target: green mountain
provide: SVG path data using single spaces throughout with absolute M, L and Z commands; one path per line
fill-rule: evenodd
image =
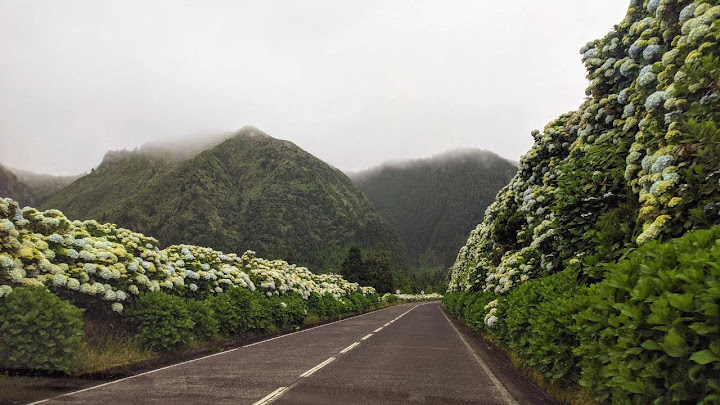
M 12 169 L 12 171 L 20 181 L 29 186 L 33 191 L 39 202 L 41 202 L 56 193 L 81 177 L 85 176 L 87 173 L 71 176 L 58 176 L 46 174 L 42 174 L 16 169 Z
M 478 149 L 464 149 L 449 152 L 428 158 L 402 162 L 386 163 L 376 168 L 350 175 L 354 182 L 367 196 L 382 216 L 397 228 L 411 258 L 421 267 L 441 267 L 445 270 L 452 265 L 457 252 L 467 239 L 467 235 L 482 219 L 482 214 L 498 192 L 517 173 L 517 166 L 493 153 Z
M 11 171 L 0 164 L 0 197 L 9 197 L 16 201 L 22 206 L 28 206 L 35 205 L 38 199 L 36 193 L 30 186 L 23 182 Z
M 62 209 L 69 218 L 107 220 L 155 237 L 167 244 L 187 243 L 212 247 L 225 251 L 253 250 L 263 257 L 286 259 L 320 271 L 338 268 L 351 244 L 356 243 L 371 251 L 380 245 L 392 253 L 395 265 L 404 263 L 404 248 L 395 230 L 377 214 L 368 200 L 343 173 L 316 158 L 290 142 L 275 139 L 251 127 L 246 127 L 223 142 L 196 154 L 188 153 L 185 148 L 157 147 L 109 153 L 99 167 L 45 201 L 43 207 Z

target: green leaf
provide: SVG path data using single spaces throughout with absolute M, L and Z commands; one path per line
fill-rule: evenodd
M 686 312 L 692 311 L 693 307 L 693 301 L 694 295 L 690 293 L 680 294 L 668 293 L 668 300 L 671 306 Z
M 713 362 L 719 361 L 720 358 L 709 350 L 703 350 L 698 352 L 697 352 L 690 356 L 690 360 L 691 360 L 699 364 L 704 365 Z
M 661 346 L 656 342 L 652 340 L 646 340 L 646 341 L 642 343 L 641 347 L 646 349 L 649 350 L 655 350 L 659 351 L 662 350 Z

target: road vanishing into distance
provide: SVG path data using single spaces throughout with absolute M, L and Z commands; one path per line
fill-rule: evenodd
M 262 341 L 219 353 L 91 387 L 38 402 L 45 404 L 258 404 L 438 404 L 554 404 L 495 351 L 448 318 L 438 302 L 400 305 Z

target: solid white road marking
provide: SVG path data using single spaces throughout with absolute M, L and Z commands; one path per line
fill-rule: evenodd
M 45 399 L 30 403 L 29 405 L 34 405 L 61 398 L 100 388 L 160 371 L 178 366 L 221 355 L 230 353 L 240 349 L 257 345 L 274 340 L 297 334 L 320 328 L 345 321 L 394 308 L 393 306 L 379 310 L 365 313 L 325 324 L 278 336 L 257 342 L 232 349 L 190 360 L 170 365 L 146 372 L 123 378 L 94 386 Z
M 479 356 L 452 322 L 442 310 L 438 306 L 438 309 L 445 317 L 448 322 L 455 331 L 472 355 L 496 387 L 500 395 L 507 405 L 520 405 L 512 396 L 487 365 Z
M 322 368 L 334 360 L 335 360 L 335 357 L 330 357 L 330 358 L 321 363 L 307 371 L 300 375 L 300 377 L 307 377 L 311 375 L 315 372 Z
M 273 401 L 283 394 L 287 387 L 280 387 L 263 398 L 253 404 L 254 405 L 264 405 L 269 403 Z
M 360 342 L 356 342 L 352 344 L 344 349 L 340 352 L 342 354 L 347 352 L 351 350 L 355 347 L 360 344 Z
M 362 340 L 364 340 L 362 341 L 366 340 L 372 336 L 374 335 L 372 333 L 367 335 L 360 339 Z

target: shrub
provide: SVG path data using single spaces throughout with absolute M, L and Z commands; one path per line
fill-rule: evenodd
M 271 315 L 269 309 L 261 304 L 261 301 L 266 301 L 268 298 L 260 293 L 253 293 L 243 288 L 231 288 L 226 291 L 210 299 L 212 307 L 220 324 L 220 332 L 226 336 L 254 331 L 266 330 L 272 323 Z
M 194 323 L 185 299 L 158 291 L 141 294 L 127 312 L 128 321 L 135 328 L 139 341 L 146 347 L 159 352 L 168 352 L 187 343 L 193 336 Z
M 0 363 L 9 368 L 70 372 L 75 368 L 75 355 L 83 346 L 83 331 L 82 310 L 59 298 L 43 287 L 21 287 L 15 289 L 4 298 L 0 298 Z
M 465 299 L 469 296 L 470 292 L 450 292 L 443 297 L 443 302 L 445 306 L 450 312 L 450 313 L 459 318 L 464 318 L 464 309 Z
M 215 312 L 211 304 L 208 300 L 196 301 L 198 300 L 187 300 L 187 307 L 195 326 L 193 330 L 194 337 L 206 341 L 211 341 L 217 338 L 220 332 L 220 323 L 216 317 Z
M 577 377 L 577 361 L 572 351 L 578 344 L 576 334 L 571 328 L 573 324 L 572 316 L 575 311 L 574 298 L 578 289 L 578 271 L 574 269 L 567 269 L 562 272 L 546 277 L 529 281 L 512 291 L 498 306 L 500 330 L 504 341 L 525 360 L 525 364 L 543 373 L 550 382 L 563 378 L 572 379 Z
M 338 316 L 344 312 L 343 304 L 329 293 L 322 295 L 312 293 L 308 300 L 309 307 L 315 311 L 321 318 L 333 318 Z
M 463 308 L 465 322 L 475 330 L 486 330 L 485 319 L 485 314 L 488 312 L 485 308 L 495 297 L 493 293 L 481 291 L 467 294 Z
M 581 384 L 592 389 L 600 402 L 611 400 L 615 403 L 718 403 L 720 388 L 720 266 L 720 226 L 707 230 L 691 232 L 680 238 L 665 243 L 649 242 L 617 263 L 603 266 L 607 279 L 589 288 L 587 295 L 578 297 L 578 305 L 584 308 L 576 317 L 580 345 L 575 353 L 581 358 L 582 373 Z
M 307 313 L 307 304 L 301 297 L 295 294 L 288 294 L 281 297 L 273 296 L 270 300 L 269 305 L 274 325 L 280 328 L 284 328 L 295 325 L 301 325 L 303 322 Z

